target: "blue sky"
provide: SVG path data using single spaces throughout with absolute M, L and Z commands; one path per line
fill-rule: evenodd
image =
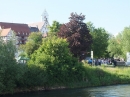
M 91 21 L 94 25 L 96 27 L 102 27 L 106 29 L 109 33 L 115 34 L 122 31 L 124 28 L 125 27 L 130 25 L 130 0 L 0 0 L 0 22 L 5 22 L 24 23 L 28 23 L 37 22 L 41 21 L 41 15 L 45 9 L 46 9 L 49 15 L 49 21 L 51 25 L 53 20 L 55 20 L 61 23 L 67 23 L 69 20 L 70 14 L 71 12 L 75 12 L 79 14 L 81 13 L 86 16 L 85 23 L 89 21 Z

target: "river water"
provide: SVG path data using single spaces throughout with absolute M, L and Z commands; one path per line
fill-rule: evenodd
M 96 87 L 88 88 L 72 89 L 66 89 L 58 90 L 42 91 L 38 92 L 24 93 L 10 95 L 2 96 L 3 97 L 130 97 L 130 85 L 114 85 L 112 86 L 108 86 Z

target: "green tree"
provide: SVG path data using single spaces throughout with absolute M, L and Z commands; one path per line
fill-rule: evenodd
M 118 46 L 119 44 L 115 36 L 111 35 L 110 40 L 109 38 L 108 45 L 109 43 L 107 50 L 108 48 L 108 51 L 111 57 L 118 56 L 119 55 L 118 51 L 119 53 L 120 49 Z
M 30 67 L 33 64 L 41 68 L 43 68 L 44 74 L 45 72 L 44 81 L 44 86 L 45 88 L 50 87 L 56 85 L 61 86 L 59 85 L 64 86 L 68 83 L 72 82 L 76 82 L 82 80 L 83 74 L 83 70 L 82 66 L 76 59 L 72 57 L 72 55 L 69 50 L 68 45 L 68 44 L 65 39 L 58 38 L 56 36 L 52 37 L 47 37 L 47 38 L 43 40 L 43 43 L 38 50 L 31 55 L 31 60 L 29 62 Z
M 70 22 L 67 23 L 62 25 L 60 28 L 60 31 L 58 32 L 58 36 L 63 38 L 67 39 L 67 40 L 69 43 L 69 47 L 71 52 L 73 53 L 74 57 L 78 58 L 79 60 L 80 61 L 85 58 L 86 58 L 87 54 L 86 52 L 88 51 L 90 47 L 92 42 L 92 38 L 90 34 L 86 24 L 82 21 L 85 19 L 85 16 L 81 14 L 79 15 L 75 13 L 71 13 Z
M 0 40 L 0 50 L 1 48 L 0 53 L 0 93 L 9 92 L 13 92 L 13 90 L 16 86 L 17 85 L 16 83 L 19 79 L 20 75 L 19 77 L 19 71 L 18 67 L 19 68 L 16 62 L 15 58 L 15 54 L 16 50 L 15 46 L 12 41 L 8 41 L 4 42 L 1 38 Z
M 95 29 L 95 27 L 92 22 L 88 21 L 90 22 L 85 23 L 87 24 L 87 28 L 89 29 L 90 33 L 94 31 Z
M 130 25 L 129 27 L 125 27 L 121 34 L 122 34 L 121 42 L 122 40 L 121 44 L 122 42 L 122 50 L 124 58 L 126 57 L 126 53 L 129 52 L 130 52 Z
M 92 38 L 93 42 L 91 46 L 91 50 L 93 50 L 94 56 L 94 57 L 98 58 L 102 57 L 106 57 L 105 56 L 108 52 L 107 53 L 107 48 L 108 44 L 109 36 L 108 32 L 103 28 L 95 28 L 93 25 L 93 23 L 89 22 L 88 21 L 87 26 L 90 31 L 91 36 L 92 34 Z
M 59 31 L 61 24 L 58 22 L 57 21 L 53 21 L 52 26 L 49 26 L 49 36 L 57 35 L 58 30 Z
M 111 37 L 109 41 L 108 51 L 110 52 L 111 56 L 115 57 L 119 57 L 126 58 L 126 53 L 129 52 L 130 52 L 130 45 L 129 47 L 130 43 L 130 37 L 129 39 L 130 35 L 130 25 L 129 27 L 125 27 L 123 31 L 120 33 L 118 33 L 118 35 L 114 37 Z
M 26 44 L 20 46 L 20 50 L 24 51 L 22 52 L 25 53 L 29 58 L 31 54 L 36 50 L 37 50 L 42 43 L 42 34 L 39 32 L 35 33 L 37 32 L 32 32 L 29 36 L 27 41 Z

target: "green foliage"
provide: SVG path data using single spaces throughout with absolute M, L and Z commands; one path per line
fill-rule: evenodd
M 90 32 L 90 33 L 94 31 L 95 29 L 95 27 L 92 22 L 91 23 L 90 21 L 86 23 L 88 28 Z
M 129 39 L 130 35 L 130 27 L 125 27 L 123 31 L 116 36 L 115 37 L 111 37 L 109 40 L 109 43 L 108 50 L 112 56 L 113 55 L 115 57 L 127 58 L 126 57 L 126 53 L 129 52 L 130 52 L 130 37 Z
M 122 50 L 124 57 L 125 58 L 126 57 L 126 53 L 129 52 L 130 52 L 130 25 L 129 27 L 125 27 L 121 34 L 122 34 L 121 42 Z
M 31 60 L 29 61 L 30 67 L 33 64 L 41 68 L 43 68 L 45 74 L 44 87 L 47 87 L 57 85 L 64 85 L 68 83 L 69 82 L 77 81 L 82 80 L 83 75 L 83 71 L 82 64 L 79 64 L 77 60 L 78 59 L 73 58 L 72 55 L 69 50 L 68 45 L 68 44 L 65 39 L 58 38 L 54 36 L 50 39 L 49 37 L 44 40 L 42 45 L 39 48 L 39 49 L 34 52 L 31 56 Z
M 85 79 L 87 83 L 84 83 L 84 87 L 89 86 L 101 86 L 108 85 L 119 84 L 130 83 L 130 78 L 129 74 L 130 68 L 126 67 L 119 68 L 117 67 L 118 68 L 108 67 L 96 67 L 94 66 L 92 67 L 87 64 L 84 64 L 86 69 L 85 76 L 86 76 Z
M 20 71 L 21 76 L 19 81 L 17 83 L 17 87 L 20 88 L 34 88 L 38 86 L 39 86 L 39 87 L 44 85 L 44 81 L 45 77 L 43 69 L 35 65 L 27 66 L 29 65 L 22 65 L 24 66 L 20 66 L 20 69 L 21 73 Z
M 37 32 L 33 32 L 29 35 L 28 40 L 26 43 L 26 44 L 20 46 L 20 50 L 22 50 L 25 54 L 25 56 L 26 54 L 29 58 L 30 56 L 34 51 L 38 49 L 42 42 L 42 34 L 40 32 L 36 33 Z
M 13 90 L 16 86 L 16 82 L 19 78 L 20 77 L 18 73 L 19 72 L 18 70 L 18 66 L 15 59 L 15 50 L 16 52 L 15 46 L 14 46 L 12 41 L 8 41 L 5 43 L 4 41 L 0 40 L 0 49 L 1 47 L 0 54 L 0 93 L 5 92 L 3 91 L 8 91 L 12 92 Z
M 105 57 L 107 53 L 107 49 L 109 37 L 109 35 L 105 29 L 103 28 L 95 28 L 91 22 L 89 22 L 88 21 L 87 26 L 90 31 L 90 33 L 92 36 L 93 44 L 92 42 L 91 50 L 93 50 L 94 56 L 96 58 Z
M 121 40 L 122 36 L 123 35 L 119 34 L 115 37 L 113 36 L 110 37 L 108 43 L 109 43 L 108 48 L 107 48 L 109 53 L 111 57 L 121 57 L 122 55 L 122 40 L 121 42 L 122 38 Z
M 0 82 L 0 93 L 14 92 L 14 89 L 19 89 L 23 88 L 32 89 L 39 86 L 39 87 L 44 86 L 45 90 L 46 89 L 53 87 L 58 87 L 62 86 L 74 88 L 72 87 L 76 87 L 97 86 L 106 85 L 119 84 L 130 83 L 130 77 L 129 72 L 130 74 L 130 68 L 117 68 L 101 67 L 91 67 L 87 65 L 89 64 L 83 64 L 77 61 L 72 55 L 68 47 L 68 42 L 64 39 L 58 38 L 56 36 L 52 37 L 48 37 L 44 39 L 42 45 L 31 55 L 31 59 L 29 62 L 29 64 L 25 65 L 17 64 L 15 58 L 14 60 L 15 48 L 11 41 L 6 42 L 5 44 L 1 39 L 0 42 L 0 49 L 1 47 L 0 54 Z
M 52 26 L 49 26 L 49 34 L 48 32 L 49 36 L 53 36 L 56 35 L 57 37 L 57 32 L 59 31 L 61 24 L 59 22 L 55 21 L 53 21 Z
M 0 49 L 1 47 L 0 54 L 0 94 L 3 93 L 12 93 L 14 92 L 16 88 L 28 88 L 38 86 L 42 86 L 44 82 L 44 70 L 43 72 L 42 68 L 38 67 L 34 65 L 29 66 L 27 65 L 23 65 L 16 63 L 15 56 L 16 48 L 15 50 L 15 45 L 13 45 L 12 41 L 8 41 L 5 43 L 4 41 L 0 40 Z

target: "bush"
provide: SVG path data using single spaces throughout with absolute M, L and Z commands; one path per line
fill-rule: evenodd
M 15 54 L 14 56 L 15 52 L 15 47 L 12 42 L 13 41 L 7 41 L 6 43 L 1 40 L 0 41 L 0 49 L 1 47 L 0 54 L 0 93 L 1 93 L 6 91 L 7 93 L 8 91 L 13 92 L 13 90 L 16 86 L 16 81 L 19 80 L 20 77 L 18 71 L 19 73 L 18 68 L 18 66 L 15 59 Z
M 66 86 L 68 82 L 70 82 L 82 80 L 83 75 L 82 64 L 79 63 L 72 55 L 68 47 L 68 44 L 65 39 L 58 38 L 55 36 L 53 37 L 44 39 L 43 42 L 43 43 L 37 51 L 31 55 L 31 60 L 29 62 L 30 67 L 33 64 L 39 67 L 43 68 L 45 74 L 44 85 L 46 87 L 50 87 L 58 85 L 58 86 L 62 85 L 61 86 L 66 84 Z

